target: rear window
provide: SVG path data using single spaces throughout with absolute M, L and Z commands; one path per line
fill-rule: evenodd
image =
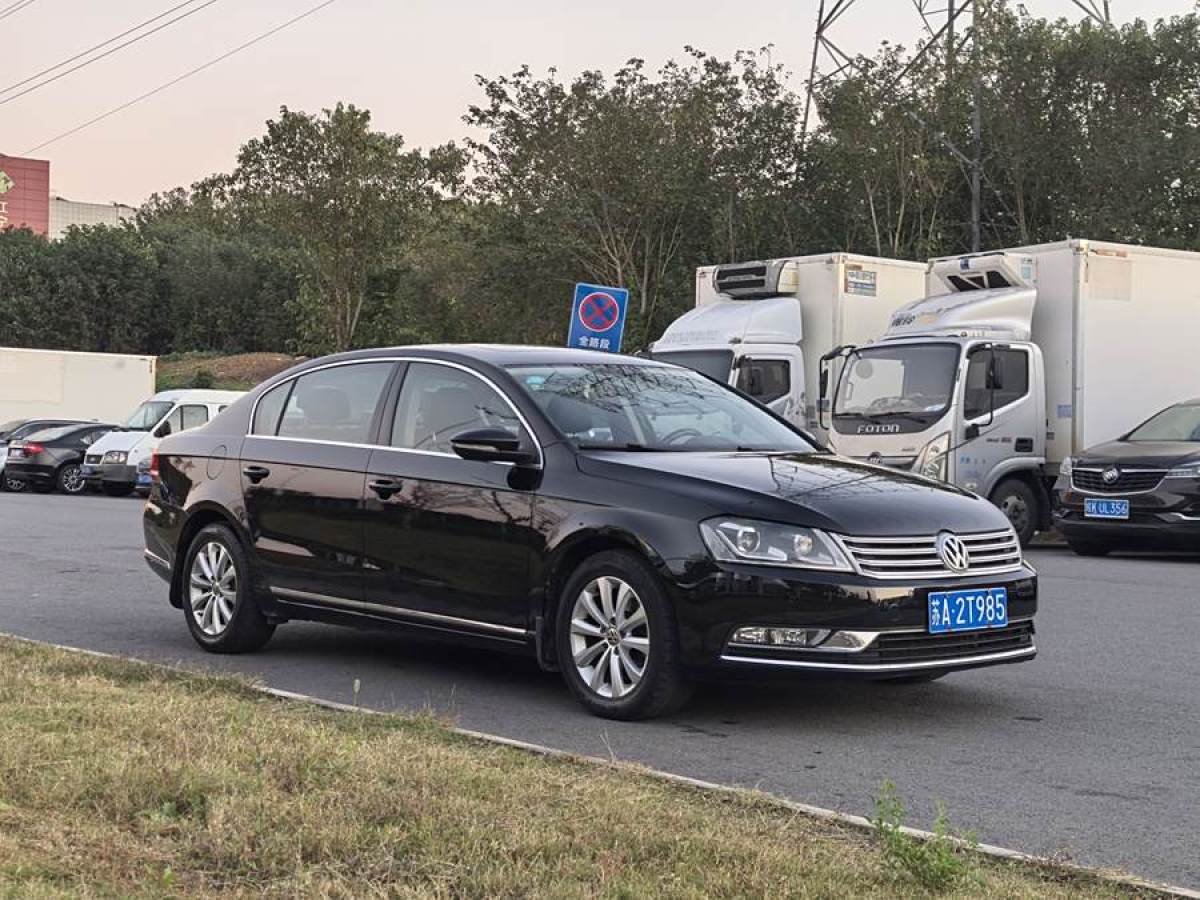
M 22 439 L 35 442 L 48 442 L 55 441 L 78 430 L 78 426 L 60 427 L 43 428 L 30 433 Z

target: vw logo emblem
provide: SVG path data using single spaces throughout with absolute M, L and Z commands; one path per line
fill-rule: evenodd
M 966 572 L 969 568 L 970 562 L 970 553 L 964 542 L 956 535 L 946 530 L 938 534 L 936 541 L 936 549 L 941 560 L 947 568 L 953 572 L 960 573 Z
M 1111 485 L 1116 483 L 1120 476 L 1120 470 L 1115 466 L 1110 466 L 1102 471 L 1101 478 L 1105 484 Z
M 882 453 L 875 451 L 870 454 L 867 458 L 867 462 L 872 465 L 881 465 L 883 461 Z

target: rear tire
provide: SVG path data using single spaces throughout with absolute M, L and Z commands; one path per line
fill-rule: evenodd
M 230 528 L 220 523 L 202 528 L 193 539 L 183 559 L 181 594 L 182 605 L 189 632 L 204 650 L 215 653 L 244 653 L 260 649 L 270 640 L 276 627 L 262 615 L 253 592 L 249 561 L 240 542 Z
M 1075 554 L 1086 557 L 1102 557 L 1108 555 L 1114 547 L 1104 542 L 1090 539 L 1068 538 L 1067 543 L 1070 548 Z
M 993 491 L 990 498 L 992 503 L 1003 511 L 1016 532 L 1022 547 L 1028 546 L 1036 533 L 1040 517 L 1041 505 L 1037 494 L 1029 484 L 1022 480 L 1014 478 L 1010 478 L 1001 482 Z
M 56 486 L 60 493 L 71 495 L 81 494 L 86 490 L 87 484 L 82 474 L 80 465 L 68 463 L 59 468 L 56 477 Z
M 570 690 L 589 712 L 602 717 L 625 720 L 652 718 L 679 709 L 688 699 L 692 690 L 683 672 L 675 614 L 654 572 L 637 554 L 619 550 L 598 553 L 583 562 L 569 579 L 560 598 L 555 631 L 559 665 Z
M 124 483 L 102 482 L 102 490 L 104 494 L 110 497 L 124 497 L 129 495 L 132 491 L 133 487 Z

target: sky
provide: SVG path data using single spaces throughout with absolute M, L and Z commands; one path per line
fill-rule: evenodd
M 138 204 L 156 191 L 189 184 L 211 173 L 232 169 L 239 144 L 259 134 L 281 105 L 314 112 L 344 100 L 372 110 L 375 127 L 404 135 L 409 146 L 426 147 L 462 138 L 467 130 L 461 119 L 468 105 L 481 99 L 474 75 L 507 74 L 528 63 L 536 73 L 555 66 L 564 78 L 584 69 L 612 70 L 633 56 L 656 67 L 689 44 L 723 57 L 772 43 L 772 58 L 791 70 L 798 90 L 808 69 L 818 0 L 606 0 L 602 3 L 556 0 L 336 0 L 328 7 L 259 44 L 119 114 L 32 154 L 51 161 L 51 190 L 70 199 Z M 0 92 L 0 153 L 22 156 L 31 148 L 198 65 L 316 5 L 317 0 L 216 0 L 210 6 L 146 39 L 25 96 L 4 103 L 11 93 Z M 175 5 L 181 0 L 34 0 L 0 21 L 0 89 L 18 82 Z M 883 39 L 911 45 L 921 34 L 912 0 L 856 0 L 830 33 L 848 52 L 870 52 Z M 1191 11 L 1196 0 L 1110 0 L 1114 19 L 1155 18 Z M 1036 15 L 1081 17 L 1071 0 L 1025 0 L 1025 6 Z M 0 0 L 0 16 L 12 1 Z

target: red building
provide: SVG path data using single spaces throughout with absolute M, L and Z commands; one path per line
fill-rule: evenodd
M 49 161 L 11 157 L 0 154 L 0 230 L 9 227 L 26 227 L 41 235 L 47 235 L 49 230 L 50 189 L 49 174 Z

